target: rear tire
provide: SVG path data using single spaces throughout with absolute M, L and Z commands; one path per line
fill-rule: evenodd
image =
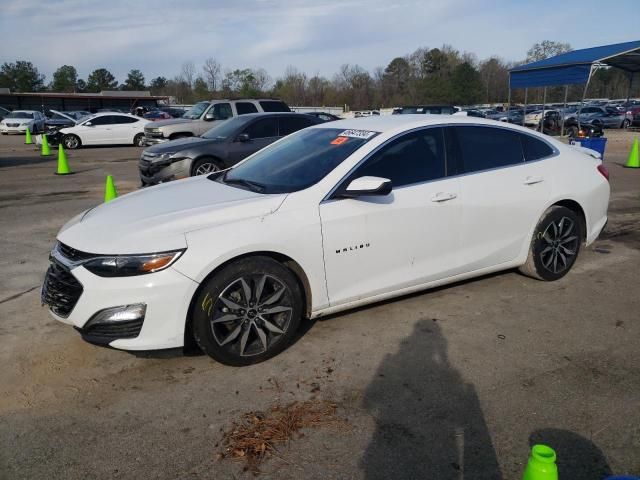
M 68 134 L 63 137 L 62 141 L 66 149 L 70 149 L 70 150 L 79 148 L 81 145 L 81 141 L 79 137 L 75 135 L 72 134 Z
M 582 240 L 582 229 L 581 220 L 575 212 L 565 207 L 556 205 L 551 207 L 545 212 L 535 228 L 526 263 L 519 268 L 520 272 L 525 275 L 539 280 L 548 281 L 558 280 L 569 272 L 577 258 Z
M 226 266 L 202 284 L 193 302 L 192 321 L 194 338 L 200 348 L 215 360 L 226 365 L 243 366 L 262 362 L 280 353 L 291 343 L 301 322 L 303 301 L 300 286 L 294 274 L 282 264 L 271 258 L 258 256 L 241 259 Z
M 629 128 L 630 124 L 631 124 L 630 120 L 626 119 L 624 120 L 623 121 L 621 127 L 622 129 L 626 129 Z

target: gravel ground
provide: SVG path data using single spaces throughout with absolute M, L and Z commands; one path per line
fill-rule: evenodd
M 572 272 L 557 283 L 538 282 L 511 271 L 468 281 L 337 315 L 311 324 L 293 347 L 269 362 L 245 368 L 227 368 L 204 356 L 184 356 L 180 350 L 133 354 L 85 344 L 74 330 L 51 319 L 39 302 L 38 288 L 47 265 L 47 255 L 59 227 L 74 214 L 101 201 L 106 174 L 113 174 L 120 194 L 137 188 L 138 147 L 90 148 L 68 153 L 74 176 L 54 177 L 55 157 L 42 158 L 18 136 L 0 137 L 0 222 L 4 249 L 0 262 L 4 273 L 0 284 L 0 478 L 226 479 L 253 478 L 240 461 L 217 459 L 223 432 L 245 412 L 263 410 L 297 400 L 329 400 L 337 404 L 338 424 L 304 430 L 263 463 L 261 478 L 278 479 L 499 479 L 520 479 L 531 442 L 544 442 L 556 448 L 562 479 L 599 479 L 612 472 L 640 474 L 640 360 L 638 353 L 640 297 L 640 170 L 622 169 L 633 134 L 611 131 L 606 161 L 611 173 L 610 225 L 595 245 L 583 250 Z

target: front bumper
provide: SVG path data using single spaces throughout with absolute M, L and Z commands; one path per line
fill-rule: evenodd
M 1 125 L 0 126 L 0 132 L 3 133 L 26 133 L 26 130 L 28 126 L 27 124 L 24 124 L 16 126 L 9 126 L 5 124 Z
M 189 177 L 192 161 L 192 159 L 186 159 L 180 160 L 170 163 L 167 161 L 160 161 L 152 162 L 142 157 L 139 162 L 139 168 L 140 178 L 143 185 L 151 185 L 171 181 L 176 179 Z
M 51 314 L 56 320 L 74 326 L 87 341 L 125 350 L 149 350 L 182 347 L 184 342 L 184 330 L 190 302 L 198 286 L 196 282 L 186 277 L 172 268 L 151 274 L 129 277 L 120 277 L 106 278 L 95 275 L 81 266 L 63 266 L 67 271 L 65 275 L 71 276 L 80 287 L 79 294 L 76 285 L 75 298 L 61 309 L 55 306 L 55 302 L 62 302 L 60 298 L 47 299 L 45 293 L 52 295 L 51 291 L 46 292 L 46 285 L 43 286 L 43 302 L 47 300 Z M 98 311 L 119 305 L 146 304 L 146 311 L 142 321 L 126 322 L 119 322 L 109 325 L 108 329 L 84 328 L 87 323 Z M 69 283 L 70 278 L 63 275 L 59 280 Z
M 149 146 L 156 145 L 162 143 L 168 142 L 170 140 L 169 139 L 159 136 L 149 136 L 146 132 L 143 139 L 143 146 Z

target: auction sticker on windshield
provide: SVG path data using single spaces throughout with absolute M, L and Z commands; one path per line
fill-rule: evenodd
M 347 137 L 365 139 L 369 139 L 374 136 L 380 132 L 351 129 L 344 131 L 337 136 L 342 137 Z

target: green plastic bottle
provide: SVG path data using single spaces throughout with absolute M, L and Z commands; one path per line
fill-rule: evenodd
M 553 449 L 545 445 L 537 444 L 532 447 L 528 462 L 524 472 L 523 480 L 558 480 L 558 470 L 556 464 L 556 454 Z

